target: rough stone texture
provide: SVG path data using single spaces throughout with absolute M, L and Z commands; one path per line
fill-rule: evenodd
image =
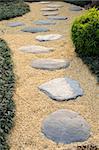
M 59 8 L 63 7 L 63 5 L 53 4 L 49 4 L 48 7 L 53 8 Z
M 49 31 L 49 29 L 42 27 L 27 27 L 23 29 L 20 31 L 33 33 L 41 32 L 45 32 Z
M 63 16 L 49 16 L 48 19 L 55 20 L 64 20 L 69 19 L 67 17 Z
M 58 34 L 50 34 L 46 35 L 40 35 L 36 37 L 36 41 L 37 40 L 42 42 L 43 41 L 50 41 L 59 39 L 63 37 L 62 35 Z
M 51 114 L 44 120 L 42 125 L 41 130 L 47 138 L 48 138 L 56 142 L 56 143 L 60 143 L 69 144 L 75 142 L 81 142 L 85 141 L 89 138 L 90 134 L 90 129 L 89 125 L 82 116 L 81 116 L 76 112 L 70 110 L 64 109 L 60 109 L 62 110 L 59 110 Z
M 24 46 L 18 49 L 24 52 L 38 54 L 43 53 L 47 53 L 54 50 L 54 48 L 48 48 L 43 46 L 31 45 L 27 45 L 29 46 Z
M 39 25 L 52 25 L 56 24 L 56 22 L 49 20 L 37 20 L 39 21 L 35 21 L 32 23 Z
M 12 22 L 7 25 L 10 27 L 14 27 L 26 25 L 24 23 L 20 22 Z
M 79 6 L 73 6 L 69 8 L 71 11 L 81 11 L 83 9 Z
M 41 11 L 56 11 L 60 9 L 57 8 L 42 8 Z
M 36 59 L 38 60 L 34 60 L 32 63 L 32 67 L 38 69 L 51 70 L 61 69 L 65 68 L 69 66 L 69 62 L 65 60 L 61 59 Z
M 69 78 L 65 77 L 66 78 L 57 78 L 49 81 L 45 83 L 40 86 L 39 85 L 39 89 L 49 96 L 51 98 L 54 100 L 61 101 L 73 99 L 78 98 L 76 97 L 81 96 L 83 95 L 83 91 L 80 86 L 78 82 Z
M 53 11 L 55 12 L 45 12 L 44 11 L 43 16 L 55 16 L 59 14 L 57 11 Z

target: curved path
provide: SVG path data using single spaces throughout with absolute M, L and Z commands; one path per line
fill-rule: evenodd
M 5 32 L 0 36 L 7 41 L 9 45 L 12 50 L 12 55 L 14 62 L 14 69 L 16 77 L 16 90 L 14 95 L 14 99 L 16 104 L 16 110 L 15 125 L 9 138 L 9 141 L 11 146 L 11 150 L 45 150 L 43 149 L 52 150 L 70 150 L 74 148 L 78 143 L 67 145 L 57 144 L 46 138 L 41 134 L 41 124 L 45 117 L 51 113 L 59 109 L 70 109 L 74 111 L 79 112 L 87 121 L 91 126 L 92 135 L 85 143 L 91 142 L 93 143 L 97 143 L 99 138 L 98 133 L 98 119 L 99 121 L 98 114 L 98 97 L 99 99 L 98 92 L 99 88 L 96 84 L 95 78 L 83 63 L 80 58 L 77 58 L 71 40 L 70 35 L 70 31 L 73 20 L 78 16 L 84 12 L 80 11 L 73 12 L 68 9 L 71 5 L 66 3 L 60 2 L 55 2 L 61 4 L 65 7 L 60 8 L 59 12 L 61 16 L 67 16 L 68 20 L 61 21 L 57 21 L 56 25 L 43 25 L 51 30 L 44 34 L 60 34 L 64 36 L 63 38 L 55 41 L 40 42 L 34 39 L 38 35 L 42 34 L 44 33 L 38 33 L 32 34 L 19 31 L 23 28 L 22 26 L 11 28 L 6 25 L 12 21 L 21 21 L 27 25 L 37 27 L 37 25 L 32 23 L 32 21 L 41 20 L 47 17 L 43 16 L 40 10 L 41 9 L 47 6 L 47 4 L 33 3 L 29 4 L 31 8 L 31 12 L 27 14 L 22 17 L 16 18 L 8 21 L 4 21 L 0 22 L 0 28 Z M 36 88 L 43 83 L 56 78 L 63 77 L 65 76 L 72 78 L 78 81 L 84 91 L 84 95 L 81 97 L 79 97 L 75 100 L 61 102 L 57 102 L 52 100 L 46 95 L 40 91 Z M 38 59 L 40 58 L 66 59 L 70 61 L 70 66 L 65 69 L 53 71 L 41 70 L 35 69 L 31 67 L 31 63 L 34 59 Z M 53 52 L 39 54 L 23 53 L 18 49 L 22 46 L 29 45 L 33 45 L 33 44 L 41 46 L 52 47 L 55 49 Z M 84 143 L 79 143 L 80 145 Z

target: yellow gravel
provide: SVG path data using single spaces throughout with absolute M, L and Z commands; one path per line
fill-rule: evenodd
M 99 115 L 99 108 L 98 110 L 99 103 L 97 94 L 99 89 L 98 85 L 96 84 L 96 80 L 94 76 L 90 72 L 87 67 L 83 63 L 80 58 L 76 57 L 70 36 L 70 31 L 72 23 L 75 18 L 83 13 L 83 11 L 79 12 L 74 12 L 67 9 L 72 5 L 61 2 L 55 2 L 65 6 L 59 10 L 60 14 L 68 17 L 68 21 L 57 21 L 57 25 L 44 26 L 49 27 L 50 31 L 44 34 L 52 33 L 56 33 L 64 35 L 64 38 L 59 40 L 41 43 L 35 40 L 35 37 L 44 33 L 38 33 L 34 34 L 28 33 L 23 33 L 19 30 L 24 27 L 16 27 L 12 29 L 11 27 L 7 27 L 7 22 L 18 21 L 23 21 L 27 25 L 33 26 L 32 21 L 40 19 L 44 19 L 47 17 L 42 16 L 40 9 L 46 7 L 48 4 L 33 3 L 29 4 L 31 8 L 31 12 L 27 14 L 22 17 L 15 18 L 8 21 L 0 21 L 0 30 L 4 30 L 4 34 L 0 33 L 1 38 L 5 39 L 8 43 L 12 51 L 12 55 L 14 63 L 14 70 L 16 77 L 16 90 L 14 95 L 14 99 L 16 106 L 16 115 L 14 121 L 15 121 L 15 125 L 9 137 L 9 142 L 11 146 L 11 150 L 70 150 L 74 150 L 77 145 L 81 145 L 85 143 L 92 143 L 97 144 L 99 141 L 99 137 L 98 133 L 99 131 L 98 126 L 99 126 L 98 122 L 99 118 L 98 113 Z M 80 143 L 69 144 L 69 145 L 58 144 L 44 137 L 41 132 L 41 126 L 43 119 L 51 113 L 59 109 L 70 109 L 74 111 L 79 112 L 86 120 L 90 124 L 91 128 L 91 137 L 86 142 Z M 57 102 L 52 100 L 46 95 L 38 90 L 38 86 L 45 82 L 58 77 L 63 77 L 66 76 L 79 81 L 80 84 L 84 91 L 84 96 L 79 97 L 75 100 L 66 101 L 62 102 Z M 30 65 L 32 60 L 36 59 L 38 58 L 65 58 L 70 60 L 70 66 L 66 69 L 55 71 L 48 71 L 32 69 Z M 35 44 L 43 46 L 54 47 L 55 51 L 49 53 L 43 54 L 30 54 L 19 51 L 19 47 L 27 45 L 32 45 L 30 44 Z

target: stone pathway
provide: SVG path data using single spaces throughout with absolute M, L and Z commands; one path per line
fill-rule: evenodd
M 46 149 L 51 150 L 73 149 L 77 144 L 76 142 L 80 142 L 84 141 L 89 142 L 98 142 L 98 127 L 97 123 L 98 117 L 98 110 L 96 104 L 99 105 L 95 96 L 95 92 L 96 88 L 95 79 L 90 73 L 87 68 L 80 59 L 75 56 L 70 37 L 70 33 L 71 25 L 75 17 L 80 15 L 83 11 L 78 11 L 74 14 L 70 9 L 72 5 L 61 2 L 41 2 L 30 4 L 31 12 L 13 21 L 20 21 L 24 23 L 29 26 L 24 28 L 20 26 L 15 29 L 8 28 L 6 34 L 1 37 L 7 40 L 13 52 L 13 58 L 15 66 L 16 82 L 16 89 L 14 98 L 16 105 L 16 109 L 15 126 L 10 137 L 9 138 L 11 146 L 11 150 L 42 150 Z M 55 13 L 56 10 L 51 9 L 57 9 L 59 16 L 48 16 L 48 23 L 46 20 L 46 16 L 42 16 L 42 11 L 50 13 Z M 44 6 L 50 10 L 43 10 Z M 52 22 L 58 20 L 52 25 L 50 21 Z M 32 66 L 28 65 L 32 62 Z M 66 144 L 62 146 L 60 143 Z M 44 27 L 39 26 L 44 24 Z M 8 31 L 13 31 L 13 34 Z M 41 34 L 40 32 L 46 32 Z M 93 134 L 90 134 L 92 130 Z M 47 24 L 48 28 L 45 27 Z M 45 95 L 47 93 L 48 97 Z M 5 24 L 5 20 L 3 23 Z M 15 32 L 18 34 L 14 34 Z M 59 143 L 58 145 L 55 143 Z

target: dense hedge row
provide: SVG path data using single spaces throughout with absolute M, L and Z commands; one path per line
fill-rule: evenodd
M 92 71 L 94 73 L 97 75 L 98 80 L 99 82 L 99 10 L 95 9 L 97 8 L 92 8 L 83 15 L 74 21 L 72 28 L 72 39 L 75 46 L 75 50 L 77 53 L 88 66 Z
M 82 6 L 86 5 L 92 2 L 92 0 L 63 0 L 66 2 L 77 5 Z
M 7 135 L 9 132 L 13 125 L 13 119 L 15 111 L 15 106 L 13 100 L 14 85 L 15 81 L 13 70 L 13 64 L 11 58 L 11 52 L 9 48 L 4 40 L 0 39 L 0 150 L 8 150 L 9 148 L 6 142 L 6 139 Z
M 12 2 L 6 3 L 0 2 L 0 20 L 6 19 L 10 19 L 11 18 L 23 15 L 28 12 L 30 11 L 30 9 L 28 5 L 22 2 L 18 2 L 14 3 Z

